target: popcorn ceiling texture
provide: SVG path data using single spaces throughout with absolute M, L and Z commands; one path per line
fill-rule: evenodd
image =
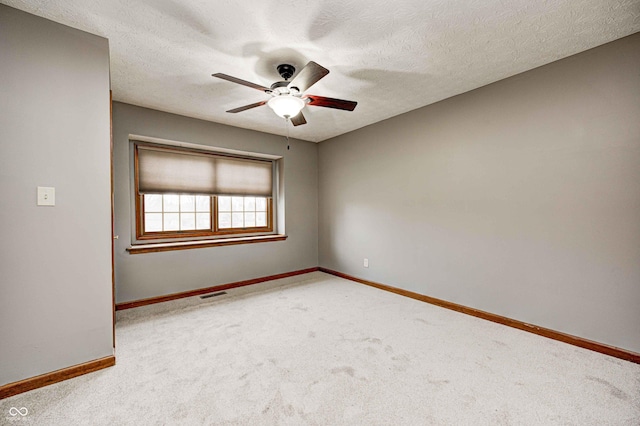
M 132 2 L 121 0 L 12 0 L 3 3 L 58 22 L 108 38 L 110 43 L 113 100 L 245 128 L 286 135 L 285 123 L 266 106 L 231 115 L 226 110 L 266 99 L 268 95 L 255 90 L 211 77 L 212 73 L 221 72 L 264 85 L 280 80 L 274 66 L 287 61 L 299 69 L 312 59 L 332 71 L 308 93 L 359 101 L 356 111 L 348 112 L 308 106 L 303 110 L 309 124 L 291 129 L 291 137 L 318 142 L 447 98 L 640 31 L 640 0 L 564 0 L 548 1 L 512 0 L 404 0 L 393 3 L 367 0 L 341 1 L 266 1 L 148 0 Z

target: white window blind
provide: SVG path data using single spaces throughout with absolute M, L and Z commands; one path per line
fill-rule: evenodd
M 136 145 L 138 166 L 138 193 L 169 193 L 192 194 L 272 196 L 272 161 L 265 160 L 237 158 L 220 155 L 160 148 L 143 145 Z

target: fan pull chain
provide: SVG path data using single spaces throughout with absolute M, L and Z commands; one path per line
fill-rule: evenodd
M 290 135 L 290 131 L 289 127 L 290 119 L 287 115 L 285 118 L 286 135 L 287 143 L 287 150 L 291 149 L 290 148 L 289 139 Z

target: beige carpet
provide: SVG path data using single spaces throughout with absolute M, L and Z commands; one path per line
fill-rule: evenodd
M 0 401 L 0 424 L 67 425 L 177 425 L 225 424 L 232 425 L 551 425 L 640 425 L 640 366 L 317 272 L 284 280 L 228 291 L 228 295 L 204 300 L 193 298 L 119 312 L 117 328 L 117 363 L 115 367 Z M 28 416 L 9 416 L 10 407 L 28 408 Z

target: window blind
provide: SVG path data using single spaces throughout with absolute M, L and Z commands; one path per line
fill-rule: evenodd
M 268 160 L 260 160 L 237 158 L 218 155 L 153 147 L 136 144 L 138 167 L 138 193 L 175 193 L 221 195 L 239 195 L 272 196 L 272 162 Z

